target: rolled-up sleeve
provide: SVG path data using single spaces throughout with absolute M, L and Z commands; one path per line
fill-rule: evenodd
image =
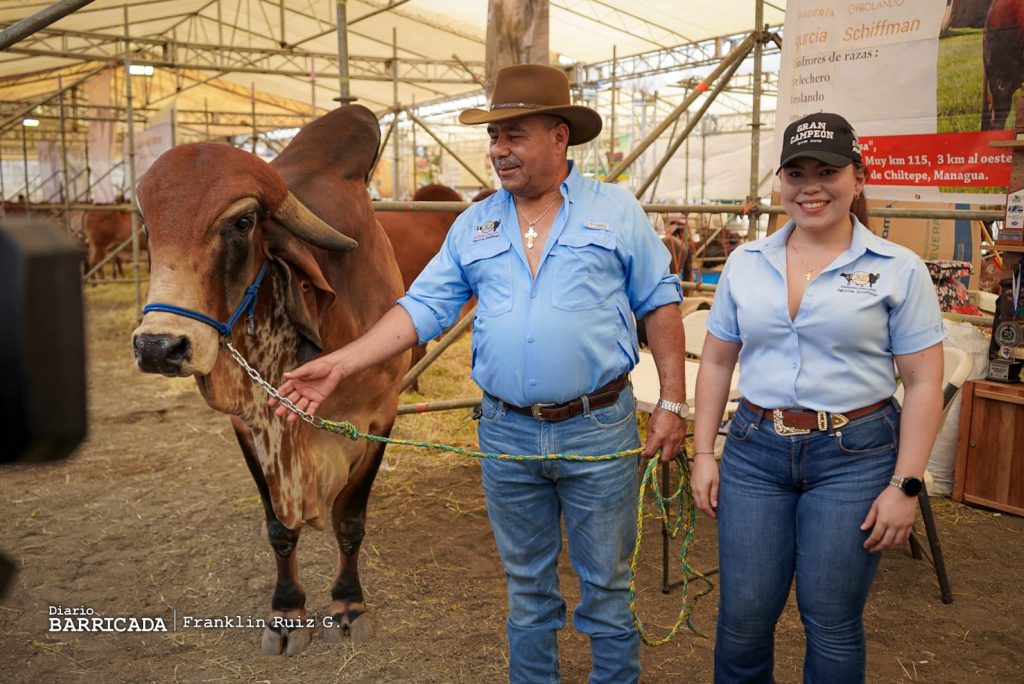
M 403 307 L 411 317 L 420 343 L 426 343 L 454 324 L 462 307 L 473 294 L 460 263 L 453 239 L 459 225 L 458 220 L 453 226 L 441 248 L 412 284 L 407 294 L 398 300 L 397 304 Z
M 668 304 L 677 303 L 683 300 L 678 278 L 669 272 L 670 256 L 638 202 L 628 195 L 623 217 L 628 229 L 623 233 L 629 236 L 632 244 L 629 250 L 629 272 L 626 287 L 631 307 L 636 317 L 641 319 L 656 308 Z

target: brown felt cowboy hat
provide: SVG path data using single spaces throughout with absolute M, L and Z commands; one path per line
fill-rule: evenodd
M 489 109 L 469 109 L 462 112 L 458 120 L 465 124 L 474 125 L 506 120 L 536 114 L 546 114 L 558 116 L 566 120 L 570 130 L 569 145 L 577 145 L 594 139 L 602 129 L 601 115 L 589 108 L 571 104 L 569 82 L 565 72 L 552 66 L 533 64 L 507 66 L 498 72 Z

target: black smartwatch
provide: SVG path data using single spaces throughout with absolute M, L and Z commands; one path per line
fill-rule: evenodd
M 890 480 L 889 484 L 898 488 L 908 497 L 915 497 L 922 491 L 922 481 L 915 477 L 902 477 L 894 475 Z

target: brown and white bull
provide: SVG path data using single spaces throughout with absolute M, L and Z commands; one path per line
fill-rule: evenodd
M 332 529 L 339 545 L 339 565 L 327 613 L 334 620 L 324 637 L 333 642 L 345 634 L 361 640 L 371 634 L 357 564 L 369 491 L 383 455 L 383 444 L 345 439 L 301 422 L 289 423 L 274 417 L 265 394 L 231 357 L 218 330 L 245 297 L 266 259 L 265 275 L 256 292 L 251 337 L 244 324 L 235 326 L 226 337 L 269 383 L 279 382 L 283 372 L 324 351 L 336 349 L 360 335 L 387 311 L 402 293 L 402 283 L 388 239 L 375 219 L 364 183 L 377 153 L 379 130 L 375 116 L 362 106 L 342 107 L 306 126 L 270 165 L 247 152 L 219 144 L 203 143 L 179 146 L 161 156 L 138 184 L 138 202 L 149 232 L 152 267 L 147 311 L 132 338 L 139 369 L 171 376 L 194 376 L 203 397 L 212 408 L 228 415 L 263 502 L 267 531 L 277 564 L 277 579 L 262 647 L 268 654 L 297 654 L 310 642 L 304 589 L 298 577 L 296 550 L 302 524 Z M 348 420 L 360 431 L 388 435 L 395 419 L 400 378 L 407 365 L 407 356 L 352 376 L 321 406 L 320 415 Z M 192 314 L 212 319 L 212 325 L 193 318 Z M 169 312 L 179 306 L 190 314 Z

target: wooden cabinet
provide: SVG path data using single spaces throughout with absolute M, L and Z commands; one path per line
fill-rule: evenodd
M 965 383 L 960 418 L 953 497 L 962 502 L 976 504 L 1024 516 L 1024 385 L 978 380 Z

